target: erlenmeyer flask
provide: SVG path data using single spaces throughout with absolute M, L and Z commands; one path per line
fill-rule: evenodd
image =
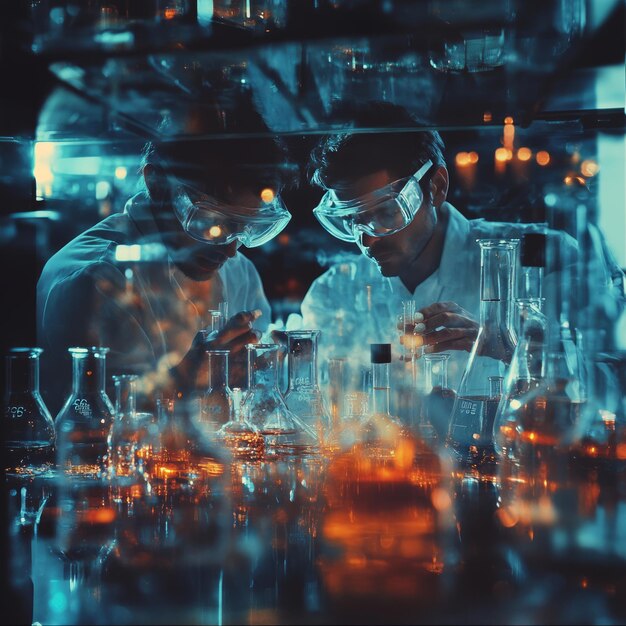
M 244 417 L 259 429 L 265 440 L 266 455 L 270 456 L 313 453 L 318 450 L 318 440 L 315 431 L 289 410 L 278 387 L 278 346 L 274 344 L 248 344 L 247 348 L 248 354 L 248 391 L 243 406 Z
M 493 431 L 494 447 L 497 454 L 503 459 L 512 453 L 512 449 L 517 432 L 517 424 L 512 420 L 516 414 L 505 410 L 509 403 L 519 401 L 520 397 L 531 391 L 539 385 L 544 377 L 545 357 L 546 319 L 538 308 L 539 302 L 531 299 L 517 299 L 516 306 L 521 328 L 517 345 L 503 384 L 503 388 L 494 423 Z
M 443 441 L 448 430 L 450 418 L 454 404 L 455 392 L 448 387 L 448 365 L 449 353 L 437 353 L 433 354 L 427 354 L 422 357 L 425 364 L 425 384 L 424 389 L 425 395 L 422 401 L 418 423 L 416 427 L 417 433 L 431 448 L 436 449 L 440 441 Z
M 225 424 L 231 420 L 232 410 L 232 392 L 228 384 L 229 366 L 229 350 L 209 350 L 206 352 L 208 363 L 208 387 L 201 400 L 201 424 L 207 435 L 212 436 Z
M 320 330 L 297 330 L 287 331 L 288 343 L 288 387 L 284 397 L 287 407 L 317 434 L 319 440 L 324 441 L 328 438 L 330 429 L 330 416 L 325 404 L 318 382 L 317 359 L 317 348 Z
M 36 531 L 45 505 L 52 492 L 50 481 L 54 476 L 55 445 L 56 439 L 54 424 L 39 392 L 39 357 L 42 352 L 41 348 L 12 348 L 6 356 L 6 384 L 4 402 L 1 459 L 5 472 L 10 503 L 2 503 L 10 509 L 15 505 L 18 519 L 11 519 L 12 525 L 21 538 L 23 531 L 27 536 Z
M 218 430 L 216 434 L 218 439 L 222 441 L 228 448 L 235 459 L 253 461 L 262 458 L 264 453 L 264 440 L 258 429 L 247 420 L 245 418 L 242 411 L 243 394 L 241 388 L 232 388 L 233 417 Z
M 55 419 L 57 434 L 57 459 L 60 468 L 72 474 L 90 474 L 100 476 L 105 470 L 107 450 L 107 437 L 112 424 L 114 408 L 105 391 L 105 379 L 106 375 L 105 360 L 109 349 L 96 347 L 87 348 L 73 347 L 68 350 L 72 359 L 72 389 L 63 407 Z
M 39 348 L 23 347 L 11 348 L 6 358 L 6 388 L 4 402 L 4 453 L 3 460 L 7 473 L 36 474 L 46 472 L 54 464 L 56 436 L 54 424 L 50 414 L 39 392 L 39 358 L 43 350 Z
M 516 341 L 512 317 L 512 300 L 515 254 L 518 240 L 478 239 L 481 250 L 481 262 L 480 327 L 461 380 L 454 406 L 446 444 L 452 449 L 456 460 L 473 473 L 477 472 L 490 475 L 494 472 L 495 454 L 493 448 L 493 424 L 499 400 L 490 394 L 489 376 L 503 377 L 514 352 Z

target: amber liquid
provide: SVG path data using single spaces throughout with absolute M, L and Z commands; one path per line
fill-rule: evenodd
M 24 476 L 41 474 L 51 469 L 54 463 L 55 457 L 55 448 L 47 441 L 31 441 L 27 442 L 19 441 L 6 441 L 4 447 L 2 460 L 6 469 L 7 474 Z

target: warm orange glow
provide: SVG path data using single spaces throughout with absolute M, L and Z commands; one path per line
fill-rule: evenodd
M 262 201 L 269 204 L 270 203 L 275 199 L 275 193 L 273 189 L 269 188 L 265 188 L 261 191 L 260 196 Z
M 458 152 L 455 158 L 456 165 L 460 167 L 464 167 L 468 165 L 469 165 L 470 161 L 469 153 L 465 152 Z
M 508 155 L 509 151 L 505 148 L 499 148 L 495 150 L 495 157 L 496 161 L 503 163 L 508 160 Z
M 479 156 L 477 152 L 473 151 L 469 153 L 469 162 L 472 164 L 474 164 L 478 162 L 479 158 Z
M 532 155 L 532 153 L 530 149 L 526 147 L 521 147 L 517 152 L 517 158 L 521 161 L 529 161 Z
M 222 232 L 222 228 L 218 225 L 213 225 L 215 226 L 210 227 L 208 231 L 208 233 L 211 238 L 216 238 L 221 236 Z
M 501 524 L 506 528 L 511 528 L 515 526 L 518 522 L 519 518 L 518 514 L 514 510 L 507 508 L 501 508 L 497 510 L 497 515 L 499 519 Z
M 448 509 L 452 505 L 452 501 L 449 492 L 441 488 L 437 488 L 432 491 L 431 500 L 434 507 L 439 511 L 443 511 Z
M 169 20 L 172 19 L 177 16 L 178 12 L 176 8 L 166 8 L 164 11 L 164 15 L 165 19 Z
M 115 519 L 115 510 L 111 508 L 99 508 L 97 509 L 88 509 L 82 512 L 80 516 L 83 522 L 90 524 L 107 524 L 113 522 Z
M 278 237 L 278 242 L 282 245 L 286 245 L 290 242 L 290 238 L 289 234 L 285 233 L 281 233 Z
M 492 113 L 488 111 L 485 111 L 483 115 L 483 120 L 486 124 L 487 123 L 492 121 Z
M 591 159 L 587 159 L 582 162 L 581 167 L 581 172 L 584 176 L 588 177 L 592 177 L 596 175 L 600 169 L 598 163 Z
M 550 161 L 550 154 L 546 151 L 539 151 L 536 155 L 536 162 L 541 166 L 546 166 Z
M 510 116 L 508 116 L 504 118 L 504 124 L 507 125 L 513 125 L 514 121 L 512 117 Z
M 581 581 L 581 588 L 586 589 L 588 586 L 588 580 L 587 578 L 583 578 Z
M 585 185 L 586 183 L 584 178 L 582 176 L 567 174 L 564 179 L 564 183 L 569 186 L 572 185 L 576 184 L 581 185 Z

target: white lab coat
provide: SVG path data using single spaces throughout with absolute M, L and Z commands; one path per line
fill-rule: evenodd
M 270 308 L 257 271 L 249 259 L 239 253 L 227 261 L 208 281 L 194 281 L 188 278 L 166 258 L 160 261 L 121 264 L 114 259 L 117 244 L 138 244 L 160 241 L 159 233 L 147 207 L 145 197 L 140 194 L 128 201 L 123 213 L 110 216 L 77 237 L 55 254 L 46 264 L 37 285 L 37 309 L 38 343 L 45 351 L 42 360 L 42 387 L 54 396 L 59 387 L 66 390 L 71 380 L 70 361 L 67 348 L 71 346 L 106 346 L 111 350 L 107 358 L 107 369 L 110 374 L 119 373 L 156 374 L 177 365 L 187 352 L 197 331 L 206 326 L 208 309 L 217 309 L 219 301 L 228 301 L 230 316 L 242 310 L 260 309 L 263 314 L 254 327 L 264 331 L 270 321 Z

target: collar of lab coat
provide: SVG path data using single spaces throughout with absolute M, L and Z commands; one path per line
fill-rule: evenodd
M 437 283 L 434 290 L 438 293 L 432 295 L 437 300 L 445 299 L 448 286 L 456 284 L 458 277 L 466 271 L 467 260 L 462 251 L 467 248 L 470 231 L 470 222 L 458 210 L 448 203 L 448 210 L 449 214 L 440 264 L 437 270 L 416 287 L 416 293 L 424 290 L 432 283 Z M 388 279 L 393 292 L 399 295 L 404 299 L 411 299 L 415 296 L 409 292 L 398 276 Z
M 131 220 L 143 238 L 147 240 L 160 240 L 160 233 L 151 211 L 149 207 L 150 201 L 145 193 L 140 192 L 128 200 L 124 208 L 124 212 L 129 215 Z

